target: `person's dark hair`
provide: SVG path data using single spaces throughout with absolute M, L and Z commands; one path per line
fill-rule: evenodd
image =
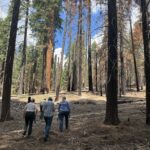
M 50 97 L 49 96 L 48 101 L 53 101 L 52 97 Z
M 66 100 L 66 98 L 67 97 L 63 96 L 63 100 Z
M 33 99 L 30 101 L 34 103 L 35 101 L 35 99 Z
M 31 101 L 31 97 L 28 97 L 28 103 L 32 102 Z

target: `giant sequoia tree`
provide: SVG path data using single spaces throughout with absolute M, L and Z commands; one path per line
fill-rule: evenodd
M 105 123 L 108 124 L 117 124 L 119 123 L 118 112 L 117 98 L 118 92 L 118 81 L 117 77 L 118 72 L 117 53 L 117 13 L 116 4 L 116 0 L 108 0 L 108 69 L 107 76 L 107 94 L 106 92 L 107 97 L 106 110 Z
M 12 75 L 13 63 L 14 59 L 15 47 L 17 31 L 18 20 L 20 4 L 20 0 L 13 0 L 14 4 L 12 17 L 10 33 L 7 54 L 5 69 L 4 76 L 3 90 L 2 99 L 2 106 L 1 117 L 1 121 L 6 121 L 4 120 L 10 119 L 10 105 L 11 91 Z
M 46 0 L 44 1 L 33 1 L 33 5 L 34 11 L 31 16 L 31 20 L 30 20 L 33 33 L 35 34 L 38 41 L 42 41 L 43 53 L 43 65 L 42 69 L 43 69 L 42 73 L 41 88 L 45 88 L 49 91 L 51 88 L 51 81 L 52 65 L 54 45 L 54 41 L 56 29 L 60 29 L 61 27 L 60 11 L 61 9 L 62 0 L 56 0 L 48 1 L 50 0 Z

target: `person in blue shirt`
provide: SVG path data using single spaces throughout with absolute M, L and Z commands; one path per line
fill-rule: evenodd
M 63 127 L 64 117 L 65 119 L 65 128 L 68 129 L 69 123 L 70 110 L 70 106 L 67 100 L 66 101 L 66 97 L 63 97 L 61 102 L 60 103 L 58 107 L 58 112 L 59 124 L 59 128 L 60 132 L 63 132 Z
M 44 141 L 47 141 L 47 139 L 49 135 L 49 130 L 50 132 L 52 122 L 55 109 L 53 101 L 51 97 L 47 99 L 49 100 L 48 101 L 44 103 L 42 109 L 44 116 L 45 124 L 44 137 Z

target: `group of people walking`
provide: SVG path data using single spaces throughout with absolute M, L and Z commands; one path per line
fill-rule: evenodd
M 44 137 L 44 141 L 47 141 L 49 134 L 49 132 L 51 128 L 53 118 L 55 110 L 55 106 L 52 98 L 50 96 L 47 101 L 45 98 L 41 103 L 40 106 L 40 119 L 44 119 L 45 120 Z M 38 109 L 35 103 L 35 100 L 30 97 L 28 97 L 28 102 L 25 106 L 24 111 L 25 127 L 24 130 L 23 135 L 26 135 L 26 133 L 29 137 L 32 133 L 32 128 L 33 122 L 36 122 L 36 118 L 38 110 Z M 65 120 L 65 127 L 67 130 L 69 125 L 70 107 L 69 103 L 66 99 L 66 97 L 63 97 L 61 102 L 58 105 L 58 118 L 59 128 L 60 132 L 63 132 L 64 126 L 64 118 Z

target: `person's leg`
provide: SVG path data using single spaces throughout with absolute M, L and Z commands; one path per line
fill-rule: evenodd
M 34 119 L 34 113 L 31 113 L 29 117 L 29 124 L 28 135 L 29 137 L 32 133 L 32 127 Z
M 65 112 L 65 125 L 66 129 L 68 129 L 69 119 L 68 120 L 69 116 L 69 112 Z
M 59 115 L 59 128 L 60 132 L 63 132 L 63 121 L 64 115 L 65 114 L 61 113 Z
M 54 117 L 47 117 L 46 123 L 47 121 L 45 129 L 45 135 L 44 140 L 46 141 L 49 135 L 49 132 L 51 127 L 52 119 Z
M 44 117 L 45 123 L 44 134 L 45 136 L 47 125 L 47 117 Z
M 27 129 L 29 124 L 29 120 L 28 113 L 26 113 L 25 116 L 25 125 L 23 135 L 26 135 Z

